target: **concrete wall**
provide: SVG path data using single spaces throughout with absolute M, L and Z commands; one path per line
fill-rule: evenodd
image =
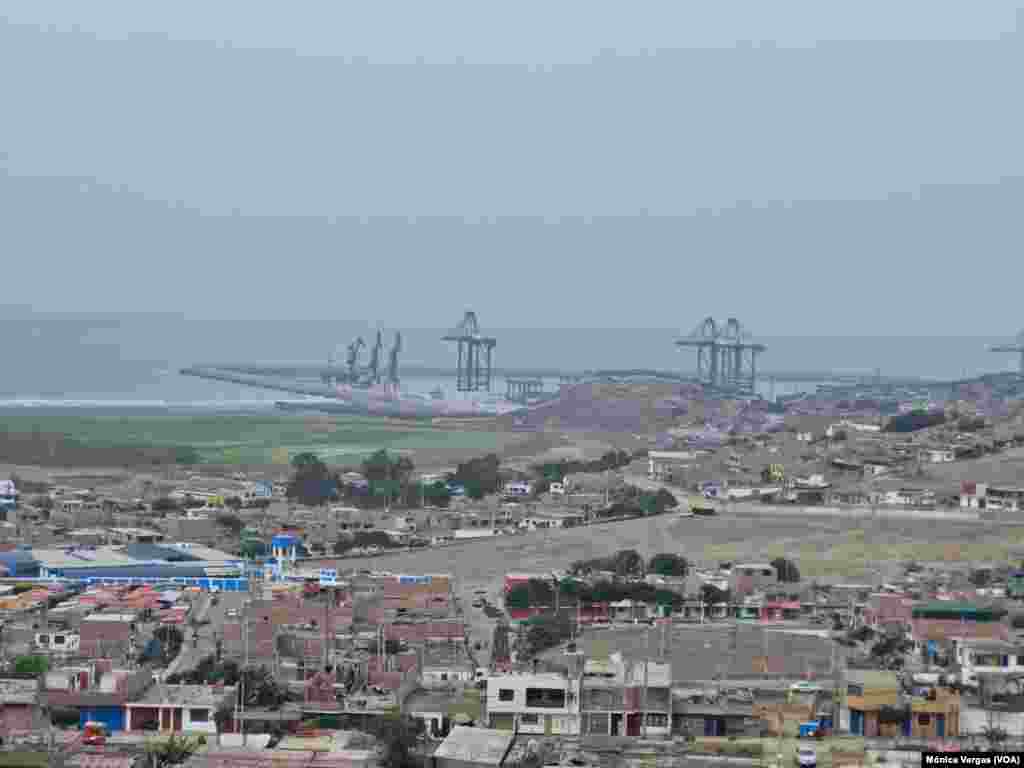
M 727 508 L 726 514 L 761 516 L 766 515 L 819 516 L 830 516 L 860 519 L 927 519 L 969 521 L 978 521 L 982 519 L 980 513 L 956 509 L 913 509 L 893 507 L 839 506 L 812 506 L 756 504 L 755 505 L 734 503 L 731 508 Z
M 990 725 L 1004 729 L 1010 738 L 1024 738 L 1024 712 L 1000 712 L 996 710 L 989 712 L 977 707 L 966 707 L 960 710 L 960 727 L 961 735 L 979 735 Z

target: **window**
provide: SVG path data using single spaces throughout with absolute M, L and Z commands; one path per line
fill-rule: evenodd
M 189 709 L 189 717 L 192 722 L 197 723 L 204 723 L 209 721 L 209 710 L 204 708 L 199 709 Z
M 526 688 L 526 706 L 540 708 L 565 708 L 565 691 L 560 689 Z
M 504 702 L 509 702 L 514 701 L 514 689 L 499 689 L 498 694 L 498 700 Z
M 648 713 L 646 717 L 646 725 L 654 727 L 667 727 L 668 723 L 668 715 L 661 713 Z
M 854 684 L 848 685 L 847 696 L 854 696 L 861 697 L 864 695 L 863 686 Z
M 761 573 L 762 576 L 768 577 L 772 576 L 772 571 L 768 569 L 764 569 Z
M 53 635 L 53 645 L 63 645 L 65 642 L 65 637 L 62 635 Z
M 920 714 L 918 717 L 918 725 L 926 726 L 930 724 L 930 714 Z
M 526 725 L 535 725 L 539 723 L 539 714 L 520 714 L 520 723 Z

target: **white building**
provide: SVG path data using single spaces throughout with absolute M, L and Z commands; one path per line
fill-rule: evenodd
M 554 673 L 510 674 L 488 677 L 487 682 L 487 711 L 490 727 L 505 730 L 515 730 L 522 733 L 558 735 L 579 735 L 579 683 L 563 675 Z
M 951 642 L 954 662 L 959 668 L 959 679 L 963 685 L 976 686 L 978 682 L 978 675 L 1008 675 L 1024 671 L 1024 646 L 997 640 L 966 638 L 953 638 Z
M 919 460 L 923 463 L 947 463 L 955 461 L 955 450 L 948 448 L 922 448 L 918 454 Z
M 36 633 L 35 642 L 36 647 L 42 650 L 60 654 L 61 653 L 74 653 L 78 651 L 80 646 L 80 636 L 76 634 L 64 632 L 55 632 L 51 633 Z
M 684 451 L 648 451 L 648 477 L 653 480 L 661 480 L 670 478 L 674 471 L 688 467 L 697 457 L 696 452 Z
M 543 516 L 534 516 L 523 519 L 519 521 L 518 526 L 523 529 L 532 531 L 559 528 L 566 528 L 581 525 L 585 519 L 584 515 L 577 513 L 553 513 Z
M 515 481 L 506 484 L 504 488 L 504 493 L 509 496 L 520 497 L 524 497 L 529 496 L 532 492 L 533 488 L 532 484 L 526 481 Z
M 843 419 L 836 424 L 830 425 L 825 432 L 826 437 L 833 438 L 837 432 L 846 430 L 861 433 L 877 433 L 881 431 L 881 426 L 877 424 L 872 424 L 859 422 L 855 422 Z
M 453 531 L 454 539 L 459 540 L 475 539 L 491 537 L 497 534 L 496 530 L 489 528 L 461 528 Z
M 989 486 L 983 483 L 966 482 L 962 484 L 960 499 L 960 506 L 965 508 L 999 510 L 1015 512 L 1024 510 L 1024 488 L 1001 487 Z

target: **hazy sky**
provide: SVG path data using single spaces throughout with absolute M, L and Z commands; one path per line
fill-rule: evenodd
M 705 315 L 737 316 L 760 334 L 1013 334 L 1021 324 L 1023 182 L 1020 2 L 616 2 L 279 2 L 184 0 L 173 3 L 1 0 L 0 22 L 0 251 L 8 301 L 42 308 L 183 311 L 192 316 L 370 318 L 392 327 L 441 327 L 473 307 L 487 327 L 692 327 Z

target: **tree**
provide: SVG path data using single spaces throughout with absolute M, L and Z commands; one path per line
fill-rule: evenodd
M 331 476 L 327 466 L 314 454 L 305 452 L 297 455 L 293 458 L 292 463 L 294 474 L 287 487 L 286 496 L 290 499 L 294 499 L 307 506 L 320 506 L 337 497 L 338 491 L 338 485 L 336 479 Z
M 468 494 L 478 492 L 481 496 L 495 493 L 501 488 L 501 482 L 499 470 L 500 462 L 497 455 L 492 453 L 480 458 L 476 458 L 459 465 L 452 478 L 455 483 L 463 486 Z
M 447 484 L 441 481 L 437 481 L 431 484 L 422 486 L 422 495 L 424 500 L 429 502 L 432 506 L 447 507 L 451 497 Z
M 713 605 L 723 603 L 729 603 L 731 596 L 728 590 L 722 590 L 711 584 L 703 584 L 700 591 L 701 595 L 701 602 Z
M 245 526 L 242 520 L 236 514 L 223 513 L 216 515 L 215 522 L 235 535 L 239 535 Z
M 992 576 L 991 570 L 985 569 L 979 569 L 971 572 L 969 578 L 972 585 L 980 589 L 985 587 L 990 583 Z
M 794 583 L 800 581 L 800 573 L 795 563 L 787 559 L 779 557 L 771 561 L 771 566 L 775 568 L 779 582 Z
M 508 608 L 519 609 L 534 607 L 549 607 L 553 605 L 554 599 L 552 586 L 548 582 L 538 579 L 530 579 L 527 583 L 515 586 L 506 596 L 505 602 Z
M 146 741 L 145 750 L 150 759 L 150 764 L 158 768 L 164 768 L 182 763 L 190 757 L 204 742 L 203 738 L 198 736 L 194 737 L 172 733 L 169 737 Z
M 160 654 L 165 662 L 168 662 L 177 656 L 184 641 L 184 637 L 180 629 L 174 626 L 160 626 L 153 634 L 153 638 L 158 641 L 160 649 Z
M 276 680 L 266 667 L 244 669 L 244 682 L 239 689 L 239 699 L 244 694 L 246 706 L 255 706 L 276 709 L 289 700 L 287 692 Z
M 384 756 L 380 763 L 383 768 L 412 768 L 419 763 L 413 757 L 412 752 L 425 729 L 423 720 L 395 714 L 379 718 L 371 718 L 369 728 L 384 750 Z
M 615 572 L 619 577 L 634 576 L 639 576 L 643 575 L 644 567 L 644 559 L 634 550 L 623 550 L 616 553 L 615 558 Z
M 538 615 L 529 620 L 525 641 L 527 646 L 523 649 L 523 657 L 531 657 L 549 648 L 555 647 L 572 636 L 573 632 L 573 623 L 565 613 Z
M 651 558 L 648 565 L 648 571 L 657 575 L 666 576 L 685 577 L 688 571 L 689 564 L 685 557 L 669 553 L 660 553 Z
M 664 488 L 660 488 L 655 495 L 655 502 L 659 515 L 669 509 L 674 509 L 678 507 L 679 503 L 676 497 L 671 492 Z
M 39 676 L 45 674 L 49 668 L 49 662 L 47 658 L 43 656 L 30 655 L 18 657 L 15 661 L 14 671 L 18 674 Z
M 165 496 L 157 499 L 153 502 L 151 507 L 154 512 L 173 512 L 180 509 L 179 503 L 174 499 Z

